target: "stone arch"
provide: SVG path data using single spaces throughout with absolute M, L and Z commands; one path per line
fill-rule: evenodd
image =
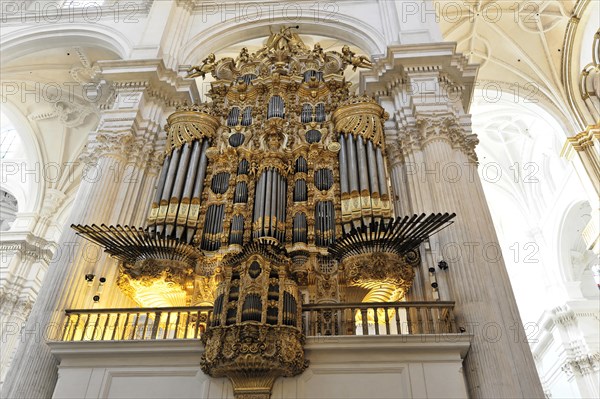
M 316 20 L 311 16 L 300 16 L 292 23 L 284 18 L 265 18 L 243 23 L 233 20 L 220 23 L 198 33 L 182 46 L 184 50 L 180 60 L 180 64 L 195 64 L 209 53 L 218 51 L 246 40 L 250 40 L 268 36 L 269 27 L 284 25 L 299 25 L 301 28 L 300 35 L 316 35 L 334 38 L 357 47 L 373 56 L 382 56 L 386 51 L 386 42 L 384 36 L 373 27 L 354 17 L 338 13 L 336 21 L 329 22 Z
M 21 161 L 16 162 L 12 165 L 9 165 L 10 160 L 5 160 L 3 166 L 3 177 L 2 186 L 16 197 L 19 205 L 18 211 L 21 213 L 36 212 L 40 209 L 44 190 L 43 180 L 34 174 L 25 176 L 31 176 L 27 179 L 22 179 L 23 166 Z M 31 166 L 27 166 L 27 171 L 43 164 L 45 160 L 41 145 L 27 118 L 20 112 L 16 106 L 9 101 L 5 101 L 2 112 L 13 126 L 21 140 L 24 153 L 25 162 Z M 14 179 L 9 178 L 13 174 L 17 174 Z
M 584 230 L 592 218 L 592 208 L 589 202 L 585 200 L 573 201 L 564 211 L 560 221 L 556 237 L 557 246 L 556 244 L 557 257 L 560 267 L 560 274 L 570 296 L 577 298 L 578 296 L 587 297 L 598 297 L 598 291 L 596 284 L 592 276 L 591 266 L 597 263 L 597 257 L 592 251 L 588 250 L 584 237 Z
M 579 86 L 579 80 L 582 72 L 588 62 L 592 61 L 593 55 L 591 51 L 594 32 L 598 29 L 597 21 L 596 17 L 600 9 L 600 4 L 595 1 L 579 0 L 576 4 L 573 11 L 573 16 L 569 21 L 565 33 L 561 71 L 562 79 L 564 83 L 567 94 L 568 103 L 571 109 L 577 118 L 582 131 L 587 125 L 595 122 L 594 115 L 592 115 L 585 101 L 582 97 L 582 93 Z
M 123 33 L 113 28 L 97 24 L 72 24 L 61 23 L 49 25 L 45 24 L 12 32 L 5 35 L 0 39 L 1 55 L 4 62 L 9 62 L 24 55 L 51 48 L 62 47 L 67 43 L 71 46 L 78 46 L 97 47 L 115 52 L 121 58 L 126 58 L 130 52 L 133 45 Z
M 0 191 L 0 231 L 5 231 L 9 230 L 16 217 L 18 210 L 18 201 L 14 195 L 9 191 L 2 188 Z

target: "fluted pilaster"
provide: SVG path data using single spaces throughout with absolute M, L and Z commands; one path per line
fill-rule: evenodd
M 379 93 L 382 103 L 395 120 L 396 128 L 385 131 L 396 212 L 403 213 L 456 212 L 455 223 L 429 240 L 429 248 L 421 247 L 423 263 L 420 273 L 420 287 L 413 287 L 413 294 L 421 290 L 424 299 L 429 300 L 433 294 L 428 268 L 434 266 L 440 298 L 456 301 L 457 324 L 475 337 L 463 364 L 471 398 L 524 398 L 543 397 L 543 392 L 519 314 L 477 170 L 476 136 L 470 132 L 470 116 L 465 114 L 472 92 L 464 87 L 473 87 L 476 67 L 467 64 L 464 58 L 449 44 L 430 45 L 388 48 L 388 58 L 380 62 L 377 73 L 366 74 L 361 79 L 365 84 L 365 89 Z M 450 268 L 443 272 L 436 265 L 443 258 Z
M 157 164 L 149 159 L 160 151 L 163 140 L 159 127 L 165 123 L 165 115 L 187 95 L 161 83 L 157 87 L 149 83 L 153 76 L 146 63 L 138 74 L 134 65 L 120 65 L 118 61 L 109 61 L 103 65 L 103 73 L 106 79 L 115 79 L 111 87 L 115 92 L 109 103 L 101 106 L 102 112 L 98 128 L 90 134 L 87 150 L 82 157 L 86 165 L 68 224 L 142 224 L 157 174 Z M 72 229 L 66 229 L 59 242 L 58 249 L 60 257 L 49 270 L 21 337 L 21 342 L 3 388 L 2 396 L 13 398 L 47 398 L 52 396 L 57 378 L 57 363 L 46 344 L 47 339 L 56 339 L 62 330 L 64 310 L 69 308 L 93 307 L 92 296 L 102 290 L 99 306 L 105 307 L 131 305 L 115 284 L 117 276 L 116 261 L 107 257 L 100 249 L 77 236 Z M 97 276 L 90 287 L 85 280 L 86 273 Z M 98 281 L 100 277 L 106 277 L 107 283 L 101 287 Z M 165 69 L 157 63 L 154 75 Z

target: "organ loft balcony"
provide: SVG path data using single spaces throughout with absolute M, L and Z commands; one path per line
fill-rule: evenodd
M 72 225 L 79 235 L 101 247 L 119 262 L 116 285 L 138 307 L 117 309 L 67 309 L 62 332 L 50 346 L 61 362 L 62 375 L 74 377 L 73 369 L 84 367 L 94 376 L 124 364 L 134 368 L 149 367 L 161 378 L 167 378 L 157 369 L 185 367 L 195 378 L 179 376 L 191 386 L 204 383 L 205 397 L 235 397 L 241 399 L 278 397 L 339 397 L 340 389 L 328 394 L 327 374 L 351 390 L 348 397 L 371 397 L 367 384 L 347 380 L 349 370 L 360 375 L 400 373 L 401 378 L 385 378 L 379 385 L 386 393 L 404 389 L 402 396 L 449 396 L 467 396 L 460 369 L 471 337 L 457 331 L 453 302 L 439 301 L 434 268 L 427 268 L 418 247 L 431 236 L 452 223 L 455 213 L 394 215 L 386 155 L 384 122 L 389 116 L 373 97 L 351 95 L 343 73 L 346 67 L 371 68 L 371 62 L 344 45 L 340 51 L 324 51 L 317 42 L 311 50 L 291 27 L 272 33 L 264 47 L 251 54 L 245 46 L 236 59 L 209 54 L 200 66 L 191 67 L 188 77 L 212 75 L 210 102 L 181 107 L 167 118 L 165 156 L 145 227 L 93 225 Z M 154 379 L 134 393 L 136 397 L 172 396 Z M 56 395 L 67 394 L 66 377 L 58 382 Z M 436 370 L 452 376 L 440 385 Z M 117 388 L 109 397 L 132 395 Z

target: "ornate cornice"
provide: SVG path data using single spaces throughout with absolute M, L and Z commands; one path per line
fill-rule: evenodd
M 568 308 L 560 306 L 552 310 L 553 320 L 558 324 L 565 326 L 575 323 L 576 317 L 574 311 Z
M 584 376 L 595 372 L 600 369 L 600 353 L 596 351 L 596 353 L 579 356 L 568 360 L 562 365 L 561 370 L 569 376 L 574 375 L 579 375 Z
M 589 125 L 584 131 L 577 134 L 571 137 L 568 137 L 563 150 L 563 154 L 567 152 L 569 147 L 576 151 L 585 151 L 589 147 L 593 147 L 596 143 L 600 141 L 600 123 L 593 125 Z
M 23 257 L 32 260 L 38 260 L 45 263 L 49 263 L 53 255 L 54 244 L 41 238 L 37 238 L 33 240 L 22 240 L 0 241 L 0 253 L 18 252 Z
M 34 301 L 30 298 L 21 296 L 15 288 L 18 288 L 13 286 L 11 291 L 0 290 L 0 308 L 3 309 L 3 313 L 7 312 L 13 317 L 18 317 L 19 319 L 26 320 L 32 308 Z
M 465 111 L 469 109 L 476 78 L 478 66 L 469 63 L 467 57 L 460 53 L 456 53 L 456 43 L 431 43 L 427 44 L 396 45 L 388 47 L 387 56 L 378 60 L 370 71 L 361 73 L 360 84 L 362 91 L 368 93 L 389 94 L 391 89 L 401 86 L 407 86 L 401 90 L 408 94 L 408 89 L 410 89 L 411 77 L 426 74 L 435 76 L 445 84 L 453 87 L 462 88 L 461 102 Z

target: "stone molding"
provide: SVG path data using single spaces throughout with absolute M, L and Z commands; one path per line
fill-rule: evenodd
M 414 123 L 406 126 L 398 131 L 395 136 L 387 140 L 388 155 L 391 163 L 393 165 L 404 161 L 405 155 L 414 151 L 422 151 L 428 144 L 439 141 L 448 142 L 453 148 L 462 152 L 466 155 L 471 162 L 477 163 L 478 161 L 475 148 L 479 142 L 476 134 L 466 132 L 456 117 L 451 114 L 432 115 L 419 115 Z

